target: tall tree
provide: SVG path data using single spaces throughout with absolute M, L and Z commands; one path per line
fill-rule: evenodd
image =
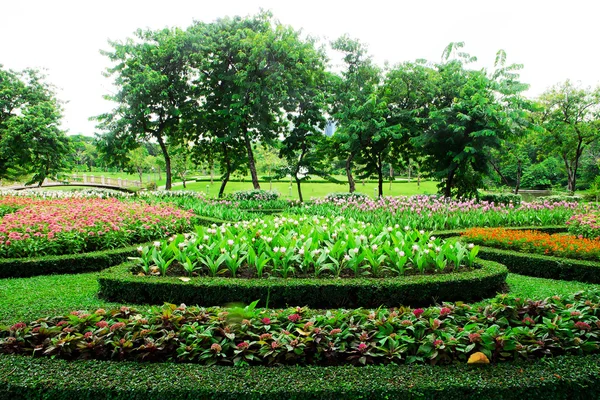
M 186 33 L 179 29 L 164 29 L 159 31 L 141 30 L 135 31 L 135 39 L 128 39 L 124 42 L 109 42 L 113 51 L 102 51 L 115 65 L 107 69 L 106 76 L 114 76 L 118 93 L 104 97 L 118 104 L 113 111 L 95 118 L 99 121 L 99 128 L 105 132 L 103 149 L 113 154 L 114 162 L 122 161 L 126 156 L 127 152 L 137 146 L 140 141 L 157 141 L 165 161 L 166 189 L 171 189 L 172 180 L 171 161 L 166 141 L 182 135 L 180 124 L 195 103 L 191 98 L 189 69 Z
M 58 101 L 55 96 L 53 87 L 45 82 L 44 76 L 35 70 L 27 70 L 20 72 L 4 69 L 0 64 L 0 177 L 10 177 L 15 178 L 19 175 L 27 174 L 31 175 L 28 184 L 37 183 L 41 185 L 45 178 L 55 175 L 68 167 L 68 156 L 71 151 L 70 144 L 65 134 L 59 127 L 62 111 Z
M 313 42 L 301 39 L 299 32 L 275 22 L 270 13 L 262 12 L 257 15 L 244 18 L 239 17 L 220 19 L 210 24 L 197 23 L 189 30 L 193 38 L 195 52 L 193 65 L 197 73 L 195 98 L 201 105 L 202 133 L 216 136 L 221 143 L 226 143 L 222 149 L 222 154 L 231 153 L 232 148 L 242 145 L 246 152 L 246 159 L 254 187 L 260 188 L 253 149 L 253 144 L 260 142 L 269 143 L 285 133 L 286 113 L 294 103 L 290 98 L 296 75 L 302 73 L 306 62 L 314 53 Z
M 573 193 L 576 189 L 577 175 L 581 157 L 585 148 L 600 138 L 600 87 L 595 89 L 579 87 L 568 81 L 553 87 L 540 96 L 539 101 L 543 108 L 542 114 L 540 115 L 541 123 L 547 134 L 547 144 L 561 159 L 567 172 L 567 189 Z

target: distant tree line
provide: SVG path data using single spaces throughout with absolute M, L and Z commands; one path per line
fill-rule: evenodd
M 480 188 L 505 186 L 518 193 L 521 187 L 536 188 L 563 186 L 571 191 L 594 182 L 599 172 L 600 89 L 583 88 L 569 81 L 554 86 L 533 101 L 523 95 L 529 86 L 519 80 L 520 65 L 507 63 L 505 51 L 498 51 L 491 70 L 473 68 L 476 58 L 464 52 L 463 43 L 449 43 L 438 62 L 419 60 L 382 67 L 374 63 L 364 43 L 344 35 L 325 46 L 291 27 L 280 24 L 268 11 L 254 16 L 223 18 L 210 23 L 196 22 L 186 29 L 138 30 L 132 39 L 110 42 L 111 50 L 101 52 L 112 62 L 105 75 L 112 78 L 118 91 L 105 97 L 116 105 L 111 112 L 95 117 L 99 133 L 93 143 L 80 137 L 65 145 L 66 163 L 81 165 L 96 162 L 141 173 L 152 166 L 165 175 L 167 190 L 172 186 L 173 174 L 182 179 L 198 163 L 220 172 L 220 197 L 233 174 L 250 174 L 254 188 L 260 188 L 258 163 L 268 163 L 268 177 L 292 176 L 302 200 L 301 183 L 315 175 L 334 181 L 334 173 L 344 172 L 350 193 L 356 190 L 356 180 L 375 177 L 380 197 L 384 194 L 384 182 L 397 171 L 411 169 L 437 180 L 444 196 L 473 197 Z M 5 114 L 16 121 L 24 116 L 0 102 L 0 141 L 15 135 L 28 140 L 19 124 L 5 122 Z M 3 147 L 0 156 L 0 174 L 16 167 L 4 164 L 11 150 Z M 341 55 L 342 68 L 332 69 L 327 51 Z M 6 72 L 27 87 L 25 76 L 35 72 Z M 335 122 L 337 130 L 330 138 L 323 133 L 327 123 Z M 35 158 L 35 148 L 16 163 Z M 60 117 L 60 109 L 51 94 L 56 113 Z M 46 170 L 65 168 L 59 162 Z

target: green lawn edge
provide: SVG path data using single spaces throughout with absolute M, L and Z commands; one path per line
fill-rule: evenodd
M 110 399 L 252 399 L 388 399 L 403 398 L 426 399 L 533 399 L 591 399 L 600 397 L 600 355 L 588 356 L 563 356 L 530 361 L 477 366 L 464 364 L 455 364 L 444 366 L 396 365 L 355 367 L 351 366 L 329 367 L 205 367 L 192 364 L 91 361 L 70 361 L 18 356 L 0 356 L 0 399 L 73 399 L 77 398 Z

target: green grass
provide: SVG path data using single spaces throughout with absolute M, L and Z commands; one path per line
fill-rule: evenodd
M 21 321 L 30 321 L 41 317 L 65 314 L 74 310 L 84 310 L 93 311 L 99 308 L 109 309 L 122 305 L 98 299 L 97 294 L 98 290 L 97 273 L 42 276 L 28 278 L 0 279 L 0 324 L 10 324 Z M 600 284 L 588 284 L 572 281 L 563 281 L 529 277 L 513 274 L 509 274 L 507 281 L 512 294 L 522 297 L 541 299 L 555 295 L 567 295 L 586 289 L 600 289 Z
M 424 194 L 433 194 L 437 193 L 437 182 L 429 181 L 421 181 L 419 187 L 414 180 L 409 183 L 402 181 L 393 182 L 391 191 L 388 181 L 384 186 L 384 195 L 388 196 L 392 196 Z M 318 198 L 323 197 L 330 193 L 337 192 L 347 192 L 348 188 L 347 184 L 338 184 L 327 182 L 312 182 L 310 181 L 302 184 L 302 191 L 304 199 L 308 200 L 312 197 Z M 271 190 L 277 190 L 285 199 L 298 199 L 297 187 L 294 182 L 291 187 L 291 196 L 290 193 L 290 185 L 289 181 L 278 181 L 271 184 L 268 182 L 260 182 L 262 189 Z M 186 190 L 205 192 L 208 190 L 209 197 L 213 197 L 217 196 L 220 186 L 220 181 L 215 181 L 211 186 L 209 182 L 191 182 L 187 184 Z M 225 194 L 241 190 L 248 190 L 253 188 L 252 182 L 229 182 L 226 187 Z M 357 181 L 357 191 L 373 197 L 376 193 L 377 184 L 373 183 L 367 183 L 363 184 Z M 183 190 L 183 187 L 179 185 L 174 185 L 173 190 Z

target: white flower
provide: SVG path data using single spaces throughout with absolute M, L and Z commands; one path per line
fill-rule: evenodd
M 441 251 L 441 247 L 436 247 L 435 250 L 436 252 L 440 252 Z
M 473 243 L 469 243 L 471 244 L 468 244 L 468 248 L 471 249 L 473 249 L 475 245 Z
M 371 247 L 373 251 L 377 250 L 378 247 L 377 244 L 373 244 Z
M 175 237 L 171 237 L 167 240 L 169 240 L 169 242 L 173 242 L 175 239 Z
M 143 247 L 142 246 L 138 246 L 140 247 L 137 247 L 137 251 L 140 253 L 144 252 L 143 251 Z
M 208 235 L 204 235 L 203 239 L 205 240 L 203 241 L 208 241 L 210 239 Z
M 344 261 L 345 260 L 347 261 L 351 259 L 350 255 L 346 254 L 344 257 Z
M 286 248 L 285 247 L 281 247 L 280 250 L 281 253 L 285 253 L 286 252 Z
M 424 230 L 420 230 L 419 232 L 422 236 L 425 232 Z
M 337 238 L 337 233 L 334 232 L 331 236 L 333 239 Z
M 186 245 L 186 243 L 184 242 L 182 242 L 178 244 L 179 249 L 183 249 Z
M 153 243 L 154 247 L 159 248 L 161 247 L 161 243 L 158 241 L 156 241 Z
M 397 229 L 399 228 L 399 224 L 395 224 L 394 228 Z
M 230 256 L 231 258 L 231 259 L 235 260 L 236 259 L 236 255 L 234 254 Z
M 394 231 L 393 230 L 393 228 L 391 227 L 387 227 L 387 231 L 390 232 Z
M 300 237 L 301 240 L 304 240 L 305 239 L 305 235 L 303 234 L 301 234 Z
M 409 231 L 410 229 L 410 227 L 409 226 L 405 226 L 404 229 L 404 230 Z
M 405 256 L 405 252 L 403 251 L 401 251 L 398 253 L 400 257 L 404 257 Z
M 431 243 L 429 243 L 427 244 L 428 248 L 432 248 L 433 246 L 433 244 Z
M 412 248 L 414 251 L 418 251 L 419 250 L 419 246 L 416 244 L 415 243 L 412 247 Z
M 304 248 L 300 248 L 298 251 L 298 252 L 300 255 L 304 255 L 305 253 L 305 252 Z
M 267 237 L 266 240 L 269 244 L 272 240 L 272 238 L 271 237 Z
M 436 237 L 435 236 L 431 236 L 430 239 L 431 241 L 435 241 L 436 239 Z
M 358 233 L 358 229 L 354 228 L 352 229 L 352 233 Z
M 325 254 L 329 254 L 330 253 L 330 249 L 329 248 L 325 248 L 324 250 Z
M 398 253 L 400 252 L 400 249 L 397 247 L 395 247 L 394 250 L 397 254 Z
M 230 239 L 230 240 L 227 241 L 227 242 L 229 246 L 233 246 L 234 242 L 234 241 Z
M 428 249 L 424 249 L 423 252 L 425 254 L 429 254 L 429 250 Z
M 279 247 L 274 247 L 273 250 L 273 252 L 277 253 L 279 251 Z

